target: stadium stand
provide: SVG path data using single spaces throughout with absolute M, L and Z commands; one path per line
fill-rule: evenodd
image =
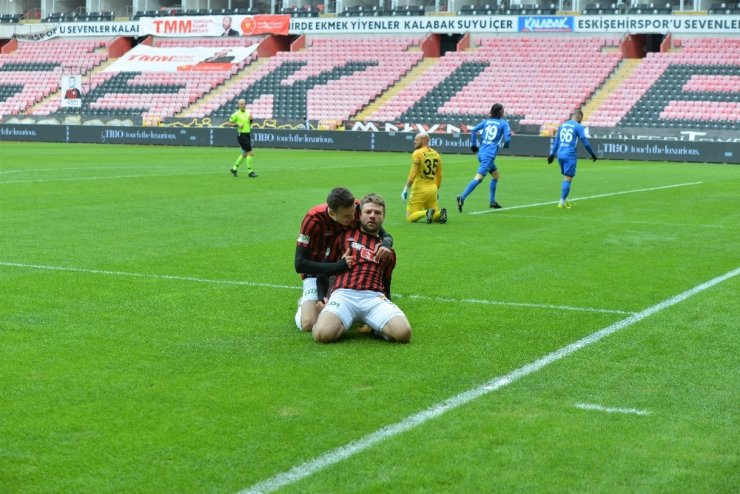
M 314 8 L 309 5 L 303 7 L 284 7 L 281 9 L 281 13 L 290 15 L 293 17 L 318 17 L 320 13 L 319 9 Z
M 545 5 L 534 4 L 526 5 L 513 5 L 509 7 L 505 7 L 501 5 L 487 3 L 478 5 L 474 4 L 463 5 L 457 15 L 549 15 L 555 15 L 558 10 L 557 5 L 553 3 Z
M 421 16 L 425 15 L 425 6 L 419 6 L 405 5 L 403 6 L 398 6 L 395 8 L 390 10 L 390 16 Z
M 107 59 L 107 51 L 98 49 L 106 47 L 107 42 L 103 40 L 53 40 L 39 43 L 31 42 L 19 42 L 18 49 L 13 53 L 0 55 L 0 88 L 15 87 L 22 88 L 0 102 L 0 115 L 14 115 L 25 111 L 59 90 L 60 81 L 64 73 L 85 74 Z
M 479 50 L 468 52 L 449 52 L 424 74 L 410 84 L 376 112 L 368 116 L 368 120 L 422 122 L 427 121 L 466 122 L 486 116 L 491 101 L 500 101 L 505 104 L 507 113 L 512 120 L 520 120 L 522 125 L 562 121 L 575 108 L 581 106 L 606 79 L 622 58 L 621 52 L 604 52 L 603 47 L 616 45 L 619 39 L 614 37 L 556 38 L 552 37 L 520 38 L 482 38 Z
M 738 3 L 712 3 L 710 7 L 707 12 L 708 15 L 740 15 L 740 2 Z
M 112 12 L 105 11 L 95 12 L 87 12 L 75 11 L 73 12 L 68 12 L 64 13 L 60 12 L 53 12 L 41 21 L 44 22 L 49 23 L 72 22 L 91 22 L 112 21 L 114 20 L 114 16 Z
M 205 37 L 183 38 L 154 38 L 153 42 L 153 46 L 158 47 L 226 47 L 249 46 L 259 43 L 265 36 L 258 36 L 222 37 Z
M 740 103 L 740 40 L 729 38 L 689 38 L 681 41 L 682 50 L 664 53 L 650 53 L 628 79 L 586 120 L 590 126 L 609 127 L 623 126 L 630 127 L 706 128 L 728 130 L 740 129 L 737 118 L 733 118 Z
M 193 117 L 212 116 L 225 117 L 233 112 L 238 99 L 245 98 L 255 117 L 300 120 L 307 116 L 311 119 L 329 119 L 344 120 L 348 119 L 402 78 L 407 72 L 423 58 L 421 51 L 409 51 L 409 47 L 419 43 L 418 37 L 403 37 L 364 39 L 340 38 L 316 38 L 304 52 L 281 52 L 266 61 L 239 84 L 232 85 L 194 112 L 186 111 L 183 116 Z
M 380 16 L 389 15 L 383 8 L 376 5 L 368 6 L 356 5 L 345 7 L 339 15 L 341 17 L 357 17 L 376 16 Z
M 449 51 L 439 59 L 423 57 L 419 36 L 397 36 L 362 38 L 347 36 L 310 38 L 306 49 L 257 60 L 256 54 L 228 70 L 168 72 L 104 72 L 94 69 L 107 60 L 107 39 L 60 39 L 41 42 L 19 42 L 15 53 L 0 55 L 0 115 L 31 114 L 35 115 L 68 114 L 175 117 L 226 117 L 232 113 L 238 99 L 245 98 L 255 117 L 290 121 L 315 120 L 363 120 L 418 123 L 470 123 L 485 117 L 492 101 L 503 101 L 512 126 L 539 126 L 562 122 L 574 108 L 584 106 L 622 62 L 618 36 L 559 36 L 544 35 L 528 37 L 501 36 L 476 38 L 471 51 Z M 593 127 L 674 128 L 740 130 L 740 40 L 735 37 L 673 37 L 673 49 L 634 60 L 634 69 L 610 80 L 614 90 L 604 91 L 584 123 Z M 228 38 L 154 38 L 154 47 L 195 47 L 250 46 L 262 40 L 263 36 Z M 61 99 L 57 96 L 63 76 L 83 75 L 83 108 L 60 108 Z
M 80 109 L 61 108 L 58 98 L 48 101 L 36 108 L 35 114 L 74 114 L 81 113 L 98 116 L 111 115 L 155 117 L 160 118 L 172 117 L 194 103 L 230 78 L 253 60 L 257 56 L 253 54 L 251 58 L 227 70 L 212 71 L 152 72 L 142 73 L 138 72 L 98 73 L 92 75 Z M 215 47 L 248 46 L 259 41 L 263 36 L 250 37 L 224 38 L 155 38 L 153 44 L 157 47 Z
M 230 76 L 230 72 L 221 72 L 193 73 L 189 72 L 175 73 L 159 73 L 119 72 L 114 74 L 108 73 L 95 74 L 90 81 L 90 89 L 83 101 L 82 113 L 94 115 L 106 115 L 113 114 L 131 116 L 137 115 L 163 117 L 171 117 L 215 88 Z
M 163 7 L 157 10 L 149 10 L 137 11 L 129 18 L 132 20 L 137 20 L 143 17 L 150 17 L 173 16 L 184 15 L 188 16 L 211 15 L 256 15 L 262 13 L 256 8 L 221 8 L 199 9 L 184 9 L 177 7 Z
M 0 23 L 13 24 L 19 23 L 22 18 L 23 18 L 23 14 L 19 13 L 15 14 L 4 14 L 0 15 Z
M 596 4 L 587 4 L 581 13 L 584 15 L 617 15 L 625 13 L 625 9 L 624 4 L 619 3 L 603 4 L 598 3 Z

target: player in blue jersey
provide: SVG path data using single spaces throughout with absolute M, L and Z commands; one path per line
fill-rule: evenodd
M 560 166 L 561 172 L 564 178 L 562 183 L 561 192 L 561 197 L 557 208 L 570 208 L 571 206 L 567 200 L 570 190 L 572 180 L 576 173 L 577 159 L 577 146 L 580 139 L 585 148 L 590 154 L 593 161 L 598 160 L 585 134 L 583 126 L 579 123 L 583 120 L 583 114 L 581 110 L 575 110 L 571 116 L 572 118 L 562 124 L 558 129 L 556 134 L 547 160 L 548 164 L 552 164 L 556 155 Z
M 461 195 L 457 196 L 458 211 L 462 212 L 465 200 L 483 180 L 486 174 L 491 174 L 489 201 L 490 208 L 498 209 L 502 207 L 495 200 L 496 188 L 500 175 L 495 162 L 496 155 L 500 147 L 508 148 L 511 140 L 511 134 L 510 127 L 507 121 L 503 119 L 504 113 L 503 104 L 497 103 L 492 106 L 490 113 L 491 118 L 482 121 L 472 129 L 471 146 L 471 151 L 477 154 L 480 163 L 475 177 L 467 186 Z M 480 149 L 477 145 L 477 135 L 481 131 Z

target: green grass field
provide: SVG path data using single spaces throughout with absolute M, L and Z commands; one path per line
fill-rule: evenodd
M 0 493 L 233 493 L 252 488 L 295 493 L 402 493 L 565 492 L 740 493 L 739 367 L 740 166 L 582 160 L 572 189 L 573 209 L 557 210 L 561 179 L 556 167 L 540 160 L 500 156 L 499 211 L 488 211 L 488 180 L 469 197 L 462 215 L 453 202 L 476 171 L 474 156 L 445 156 L 441 203 L 451 211 L 448 225 L 406 224 L 401 196 L 410 154 L 256 150 L 256 180 L 227 173 L 237 149 L 2 143 L 0 154 Z M 303 214 L 337 184 L 349 187 L 358 197 L 372 190 L 384 196 L 389 206 L 386 227 L 394 236 L 398 260 L 393 283 L 394 299 L 410 319 L 415 334 L 410 345 L 395 345 L 352 332 L 337 344 L 319 345 L 295 328 L 293 319 L 300 283 L 293 269 L 295 242 Z M 607 327 L 614 333 L 600 339 L 589 336 Z

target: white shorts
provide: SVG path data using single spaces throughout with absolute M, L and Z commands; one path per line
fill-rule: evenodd
M 375 331 L 379 331 L 395 316 L 405 316 L 401 309 L 388 299 L 383 293 L 369 290 L 337 289 L 332 293 L 324 310 L 333 313 L 339 317 L 346 331 L 351 327 L 354 322 L 362 322 L 368 325 Z
M 303 292 L 300 298 L 299 297 L 297 311 L 295 317 L 295 322 L 298 329 L 301 330 L 301 307 L 303 303 L 307 301 L 318 301 L 317 278 L 311 277 L 303 280 Z

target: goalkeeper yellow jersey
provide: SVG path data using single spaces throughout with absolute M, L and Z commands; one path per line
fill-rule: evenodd
M 435 150 L 427 146 L 423 146 L 412 153 L 412 163 L 408 177 L 408 181 L 413 182 L 412 188 L 420 187 L 424 188 L 433 184 L 438 188 L 441 186 L 442 176 L 442 160 L 440 154 Z

